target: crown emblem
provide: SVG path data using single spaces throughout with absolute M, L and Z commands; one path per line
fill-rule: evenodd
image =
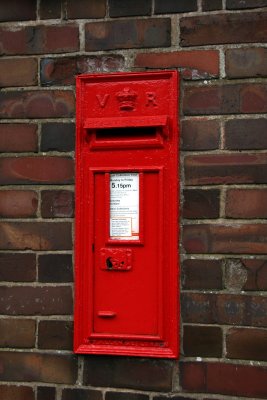
M 116 94 L 116 97 L 119 103 L 119 106 L 120 110 L 127 111 L 131 111 L 135 109 L 137 94 L 136 92 L 127 87 L 121 91 Z

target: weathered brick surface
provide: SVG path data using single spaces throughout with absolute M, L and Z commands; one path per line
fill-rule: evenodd
M 12 21 L 18 21 L 35 20 L 36 18 L 36 2 L 33 0 L 24 0 L 23 2 L 19 2 L 15 0 L 9 0 L 9 2 L 8 3 L 2 2 L 0 4 L 0 20 L 1 22 Z
M 51 191 L 42 191 L 41 196 L 41 213 L 43 218 L 62 218 L 73 217 L 74 213 L 74 193 L 70 191 L 63 190 L 59 190 L 55 191 L 49 190 Z
M 237 119 L 226 121 L 225 128 L 225 148 L 232 150 L 261 149 L 263 150 L 267 148 L 267 139 L 266 134 L 267 124 L 267 120 L 264 118 L 250 119 L 246 118 L 244 119 Z
M 54 387 L 44 386 L 41 386 L 37 387 L 37 400 L 55 400 L 56 398 L 56 388 Z
M 38 198 L 37 193 L 33 191 L 13 190 L 2 190 L 0 193 L 0 216 L 8 218 L 17 218 L 36 217 L 36 215 L 38 204 Z
M 267 1 L 265 0 L 226 0 L 226 8 L 234 10 L 235 9 L 250 9 L 263 7 L 267 6 Z
M 181 30 L 180 39 L 181 46 L 193 46 L 213 44 L 240 43 L 247 43 L 260 42 L 264 43 L 266 40 L 266 32 L 267 12 L 255 12 L 253 13 L 231 14 L 210 15 L 189 17 L 181 18 L 180 27 Z
M 124 60 L 123 56 L 109 54 L 111 55 L 91 56 L 84 56 L 52 58 L 45 58 L 41 60 L 41 82 L 43 86 L 60 85 L 71 85 L 75 84 L 75 75 L 85 73 L 91 73 L 124 70 Z
M 135 48 L 154 47 L 168 47 L 171 43 L 170 31 L 171 27 L 169 18 L 164 18 L 160 19 L 156 18 L 150 19 L 132 19 L 112 21 L 89 23 L 85 25 L 85 47 L 86 51 Z
M 253 259 L 244 259 L 243 257 L 241 261 L 247 271 L 247 280 L 243 286 L 244 291 L 245 290 L 262 291 L 267 291 L 267 264 L 266 259 L 258 259 L 254 257 Z
M 23 282 L 28 282 L 35 281 L 36 277 L 36 258 L 35 254 L 23 253 L 25 254 L 17 253 L 0 253 L 0 281 Z
M 266 349 L 267 343 L 267 330 L 256 329 L 236 328 L 232 328 L 227 331 L 226 342 L 226 355 L 228 358 L 239 359 L 266 361 L 267 359 Z
M 226 202 L 226 216 L 232 218 L 267 218 L 266 202 L 267 204 L 267 189 L 230 189 L 227 191 Z
M 73 323 L 70 321 L 46 321 L 44 320 L 39 322 L 38 329 L 38 348 L 42 349 L 69 350 L 71 351 L 73 346 Z
M 38 277 L 40 282 L 72 282 L 73 280 L 72 257 L 72 255 L 68 254 L 44 254 L 39 256 L 38 261 Z
M 2 27 L 0 30 L 0 45 L 1 53 L 7 55 L 36 54 L 73 52 L 79 50 L 79 31 L 77 25 L 67 24 L 58 26 L 54 25 L 49 26 L 43 25 L 19 27 L 15 30 L 10 27 Z
M 101 18 L 105 17 L 106 11 L 106 4 L 105 0 L 92 0 L 89 2 L 86 0 L 67 0 L 66 3 L 66 17 L 70 19 L 80 18 L 84 19 L 85 18 L 89 19 L 92 18 Z
M 1 351 L 0 354 L 0 362 L 2 366 L 0 373 L 1 380 L 6 381 L 31 382 L 64 383 L 69 384 L 75 384 L 77 373 L 77 361 L 75 357 L 71 355 L 54 355 L 42 353 L 36 354 L 26 352 L 14 353 Z
M 62 396 L 62 400 L 73 400 L 73 398 L 80 400 L 102 400 L 103 398 L 102 392 L 98 390 L 88 389 L 81 389 L 77 388 L 75 389 L 63 389 Z
M 193 219 L 205 219 L 205 218 L 209 219 L 218 218 L 220 210 L 220 192 L 217 190 L 193 190 L 184 190 L 183 216 L 184 218 Z
M 1 384 L 0 386 L 1 396 L 1 400 L 8 400 L 12 399 L 13 400 L 33 400 L 35 399 L 33 387 L 18 385 L 20 386 L 12 385 L 7 385 Z
M 10 118 L 51 118 L 72 117 L 74 113 L 74 99 L 73 92 L 69 91 L 35 90 L 37 91 L 22 91 L 2 92 L 0 96 L 0 117 L 9 119 Z
M 65 184 L 72 183 L 74 178 L 74 169 L 73 160 L 69 157 L 47 157 L 42 156 L 38 157 L 20 157 L 22 158 L 13 157 L 1 158 L 0 163 L 0 183 L 9 185 L 12 184 L 54 184 L 59 183 Z
M 38 142 L 37 133 L 37 124 L 16 124 L 12 123 L 6 124 L 2 123 L 0 126 L 0 152 L 33 152 L 37 151 Z
M 182 141 L 181 146 L 182 150 L 189 150 L 187 151 L 196 150 L 211 150 L 219 148 L 220 140 L 220 126 L 218 120 L 195 119 L 193 120 L 186 120 L 182 121 L 181 128 L 181 137 Z
M 65 152 L 74 151 L 75 145 L 75 124 L 71 123 L 43 123 L 41 130 L 41 137 L 40 150 L 46 152 L 50 151 L 54 151 Z
M 182 0 L 178 1 L 174 0 L 166 0 L 163 2 L 160 0 L 155 0 L 155 12 L 156 14 L 169 13 L 180 13 L 185 12 L 196 11 L 197 9 L 197 0 Z
M 11 59 L 7 58 L 0 60 L 0 87 L 11 86 L 32 86 L 37 84 L 37 70 L 38 66 L 36 58 L 17 58 Z
M 221 264 L 221 260 L 212 260 L 192 259 L 188 259 L 183 262 L 182 267 L 182 287 L 185 289 L 222 289 L 222 280 L 223 276 Z
M 222 332 L 221 328 L 216 327 L 194 326 L 189 325 L 185 325 L 183 333 L 183 348 L 185 356 L 220 357 L 222 356 Z
M 41 0 L 40 5 L 40 18 L 43 19 L 51 19 L 60 18 L 61 16 L 61 2 L 56 2 L 53 0 Z
M 0 329 L 1 333 L 0 340 L 0 347 L 5 348 L 11 347 L 12 348 L 19 348 L 17 347 L 26 348 L 30 348 L 35 347 L 36 323 L 33 319 L 19 319 L 5 318 L 0 320 Z
M 227 77 L 232 78 L 258 77 L 266 77 L 267 73 L 267 48 L 257 48 L 235 49 L 230 49 L 226 50 L 225 55 L 225 61 L 226 73 Z

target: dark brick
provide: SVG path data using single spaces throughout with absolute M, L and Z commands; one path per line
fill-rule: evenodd
M 11 55 L 16 54 L 34 54 L 57 53 L 64 53 L 78 51 L 79 49 L 79 31 L 78 26 L 70 24 L 54 25 L 49 26 L 45 25 L 29 26 L 19 27 L 15 30 L 11 27 L 4 27 L 0 29 L 1 36 L 0 44 L 1 54 Z
M 222 8 L 222 0 L 202 0 L 202 10 L 204 11 L 208 11 L 221 10 Z
M 59 190 L 55 191 L 49 190 L 51 191 L 42 191 L 41 196 L 42 201 L 41 206 L 41 213 L 43 218 L 62 218 L 73 217 L 74 211 L 74 193 L 70 191 L 63 190 Z
M 105 386 L 129 388 L 140 390 L 165 391 L 170 391 L 172 384 L 172 367 L 173 365 L 171 361 L 159 360 L 156 363 L 153 359 L 133 358 L 123 357 L 125 358 L 114 357 L 98 356 L 85 359 L 84 378 L 84 384 L 94 386 L 107 387 Z
M 220 190 L 200 190 L 195 189 L 191 190 L 184 190 L 183 218 L 194 219 L 201 219 L 206 218 L 211 219 L 219 217 L 220 207 Z
M 87 56 L 53 58 L 46 58 L 41 60 L 41 82 L 43 86 L 60 85 L 75 85 L 75 75 L 84 73 L 109 72 L 116 71 L 124 69 L 124 57 L 120 55 L 111 55 Z
M 193 356 L 208 357 L 222 357 L 222 332 L 221 328 L 217 327 L 195 326 L 184 326 L 183 343 L 184 355 L 187 357 Z
M 50 151 L 56 151 L 65 152 L 74 151 L 75 145 L 75 123 L 46 123 L 42 124 L 41 133 L 41 139 L 40 150 L 45 152 Z
M 70 19 L 89 18 L 101 18 L 105 17 L 106 11 L 106 1 L 104 0 L 90 0 L 89 2 L 86 0 L 66 0 L 66 17 Z
M 213 324 L 217 322 L 215 313 L 216 311 L 216 307 L 215 303 L 216 301 L 216 297 L 214 294 L 206 293 L 207 294 L 199 293 L 194 293 L 183 293 L 181 297 L 181 310 L 182 314 L 183 322 L 190 323 Z
M 72 240 L 71 223 L 65 222 L 58 223 L 52 222 L 0 222 L 0 248 L 6 250 L 68 250 L 72 249 Z
M 227 191 L 225 207 L 226 205 L 226 216 L 232 218 L 267 218 L 267 211 L 266 207 L 267 201 L 267 189 L 230 189 Z
M 180 23 L 180 36 L 181 46 L 193 46 L 213 44 L 249 43 L 258 42 L 266 43 L 266 34 L 267 12 L 256 12 L 252 13 L 230 14 L 207 15 L 181 18 Z
M 192 259 L 188 259 L 183 262 L 182 269 L 182 284 L 184 289 L 188 289 L 192 290 L 197 289 L 222 289 L 222 275 L 221 260 L 210 260 Z
M 109 0 L 109 13 L 110 17 L 136 16 L 147 15 L 151 15 L 152 4 L 151 0 L 135 0 L 134 2 L 131 0 Z
M 120 392 L 122 393 L 115 391 L 117 392 L 106 392 L 105 399 L 106 400 L 148 400 L 149 398 L 149 396 L 144 394 L 138 393 L 124 392 Z
M 56 19 L 61 17 L 61 2 L 52 0 L 41 0 L 40 5 L 40 18 L 43 19 Z
M 267 368 L 264 366 L 252 366 L 235 364 L 217 363 L 210 363 L 189 362 L 185 363 L 181 363 L 181 385 L 183 389 L 192 392 L 214 393 L 232 396 L 241 396 L 266 399 L 267 393 Z
M 132 19 L 111 21 L 88 23 L 85 26 L 85 50 L 87 51 L 117 49 L 139 48 L 150 47 L 167 47 L 171 45 L 171 22 L 169 18 L 153 18 L 149 19 Z
M 192 80 L 206 79 L 218 77 L 219 73 L 219 54 L 217 50 L 194 50 L 190 51 L 163 52 L 151 53 L 137 53 L 135 60 L 135 66 L 145 68 L 180 68 L 183 79 L 194 79 Z
M 74 169 L 73 160 L 69 157 L 23 157 L 19 158 L 14 157 L 0 159 L 0 183 L 3 184 L 35 184 L 33 183 L 46 184 L 61 183 L 63 184 L 72 183 L 74 178 Z
M 38 204 L 38 198 L 37 193 L 33 191 L 13 190 L 4 190 L 0 192 L 0 216 L 8 218 L 15 218 L 22 217 L 20 218 L 31 217 L 36 217 L 36 215 Z
M 225 55 L 225 63 L 226 73 L 227 77 L 232 78 L 258 77 L 267 77 L 267 48 L 247 48 L 245 49 L 227 49 Z
M 267 355 L 266 351 L 267 343 L 267 330 L 255 329 L 237 328 L 233 328 L 227 331 L 226 340 L 226 357 L 230 358 L 252 360 L 263 361 L 267 361 Z
M 36 321 L 29 319 L 14 319 L 0 318 L 0 329 L 1 333 L 0 338 L 0 347 L 5 348 L 11 347 L 18 348 L 18 347 L 27 348 L 35 347 L 35 343 Z
M 0 59 L 0 87 L 11 86 L 32 86 L 37 84 L 37 77 L 38 69 L 37 71 L 38 66 L 36 58 L 19 58 L 17 59 Z
M 267 149 L 267 137 L 266 133 L 267 127 L 267 121 L 265 118 L 251 119 L 237 119 L 226 121 L 225 128 L 225 148 L 232 150 L 261 149 Z
M 263 153 L 253 154 L 233 154 L 199 155 L 186 157 L 185 162 L 185 176 L 187 185 L 194 185 L 227 184 L 240 184 L 249 183 L 254 184 L 267 182 L 267 155 Z
M 26 282 L 30 282 L 36 280 L 36 257 L 34 254 L 8 253 L 0 253 L 0 281 Z
M 267 224 L 246 224 L 230 225 L 200 224 L 198 225 L 186 225 L 184 228 L 183 243 L 185 250 L 189 253 L 211 253 L 248 254 L 266 254 L 267 250 Z
M 171 398 L 168 394 L 166 395 L 159 395 L 153 396 L 153 400 L 184 400 L 198 400 L 197 397 L 190 397 L 186 396 L 186 397 L 178 395 L 172 395 Z
M 37 124 L 14 124 L 12 123 L 8 124 L 0 124 L 0 152 L 34 152 L 38 150 L 37 128 Z
M 1 384 L 0 387 L 1 396 L 1 400 L 34 400 L 35 398 L 33 388 L 28 386 L 24 386 L 20 385 L 20 386 L 7 385 Z
M 0 286 L 0 312 L 4 315 L 70 315 L 72 312 L 72 292 L 70 287 L 61 286 L 57 287 L 41 287 L 21 286 L 23 287 L 16 286 L 10 287 Z
M 205 120 L 201 119 L 195 120 L 186 120 L 182 121 L 182 126 L 181 133 L 182 143 L 181 148 L 186 151 L 197 150 L 209 150 L 218 149 L 220 144 L 220 128 L 219 121 L 215 120 Z
M 77 359 L 71 355 L 59 355 L 43 354 L 39 353 L 37 354 L 25 352 L 15 353 L 1 351 L 0 354 L 0 362 L 2 366 L 0 373 L 1 380 L 6 381 L 31 382 L 59 383 L 72 384 L 76 383 L 77 373 Z
M 37 387 L 37 400 L 56 400 L 56 389 L 55 387 L 41 386 L 39 387 Z
M 38 275 L 39 282 L 51 282 L 49 283 L 58 282 L 73 282 L 72 261 L 72 255 L 66 254 L 45 254 L 39 256 Z
M 75 105 L 75 99 L 72 91 L 48 90 L 36 91 L 22 91 L 2 92 L 0 98 L 0 104 L 1 108 L 0 117 L 5 118 L 44 118 L 71 117 L 74 115 Z
M 195 11 L 197 10 L 197 0 L 178 0 L 180 1 L 174 0 L 163 0 L 165 1 L 159 0 L 155 0 L 155 12 L 156 14 L 169 13 L 177 13 Z
M 256 259 L 255 257 L 252 259 L 242 259 L 241 261 L 247 271 L 247 280 L 243 287 L 243 290 L 247 290 L 260 291 L 267 290 L 267 260 L 265 259 Z
M 36 1 L 34 0 L 23 0 L 23 2 L 17 2 L 17 0 L 9 0 L 8 3 L 4 2 L 0 2 L 0 21 L 3 22 L 14 21 L 35 20 L 36 18 Z
M 38 335 L 38 348 L 43 349 L 68 350 L 72 351 L 73 323 L 70 321 L 46 321 L 44 320 L 39 322 Z
M 267 5 L 267 0 L 226 0 L 226 9 L 248 9 L 266 7 Z
M 101 391 L 90 389 L 79 389 L 75 388 L 77 389 L 63 389 L 62 394 L 62 400 L 74 400 L 72 399 L 79 400 L 102 400 L 102 395 Z

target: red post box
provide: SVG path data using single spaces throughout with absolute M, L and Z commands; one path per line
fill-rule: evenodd
M 178 354 L 178 215 L 178 122 L 177 118 L 178 98 L 178 80 L 176 71 L 107 74 L 99 75 L 82 75 L 77 77 L 77 125 L 75 267 L 76 278 L 75 295 L 75 337 L 74 352 L 81 353 L 125 355 L 176 358 Z

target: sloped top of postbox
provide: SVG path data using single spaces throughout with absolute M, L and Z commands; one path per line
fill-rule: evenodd
M 161 71 L 159 72 L 131 73 L 101 74 L 91 74 L 81 75 L 77 77 L 77 95 L 82 119 L 91 118 L 104 118 L 146 116 L 165 115 L 170 116 L 176 114 L 177 106 L 177 71 Z

